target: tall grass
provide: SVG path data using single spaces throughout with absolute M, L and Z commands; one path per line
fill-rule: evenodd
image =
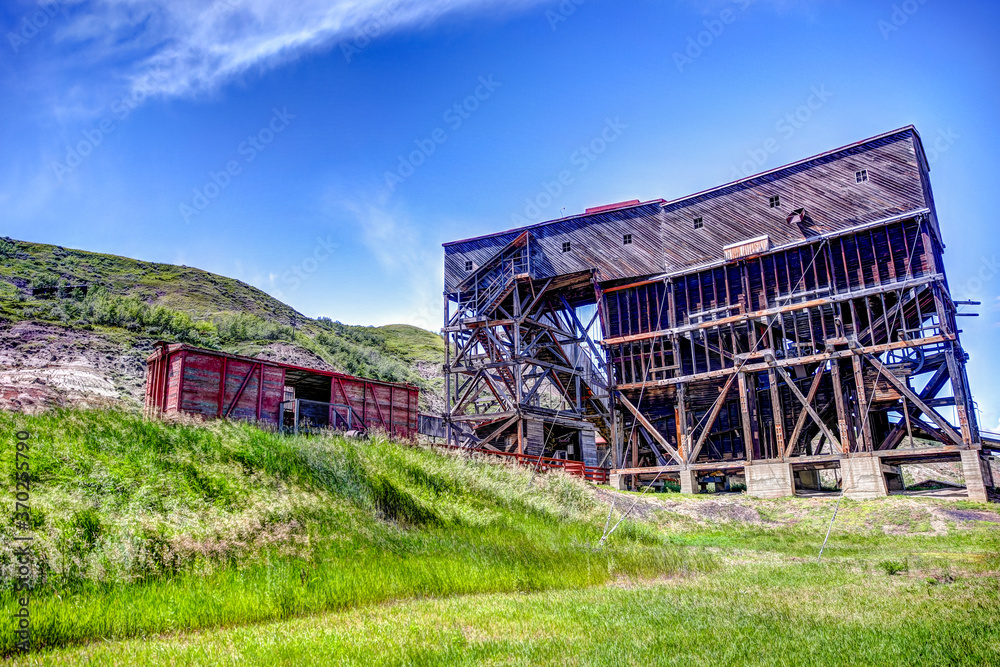
M 262 665 L 623 665 L 681 665 L 685 667 L 727 665 L 996 665 L 1000 596 L 994 579 L 970 576 L 935 585 L 914 577 L 888 576 L 876 569 L 855 564 L 753 563 L 702 576 L 679 579 L 663 585 L 555 591 L 526 595 L 494 594 L 426 600 L 312 616 L 278 623 L 215 630 L 198 634 L 88 646 L 25 658 L 21 664 Z
M 558 475 L 531 477 L 529 471 L 394 443 L 382 438 L 354 441 L 335 436 L 294 437 L 265 432 L 246 424 L 175 425 L 146 421 L 130 413 L 64 410 L 30 417 L 0 414 L 0 433 L 22 428 L 32 434 L 32 519 L 37 569 L 32 606 L 36 647 L 54 647 L 82 641 L 264 621 L 394 599 L 485 592 L 528 591 L 591 586 L 622 577 L 647 577 L 713 567 L 713 561 L 697 551 L 668 545 L 662 536 L 641 524 L 626 523 L 606 549 L 596 549 L 605 514 L 581 481 Z M 10 537 L 12 525 L 0 527 L 0 616 L 13 611 Z M 0 466 L 13 471 L 13 438 L 0 442 Z M 0 504 L 6 517 L 14 511 L 10 494 Z M 1 636 L 0 653 L 9 653 L 13 637 Z

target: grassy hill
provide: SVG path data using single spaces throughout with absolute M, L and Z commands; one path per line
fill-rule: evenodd
M 276 435 L 240 423 L 172 424 L 145 421 L 128 411 L 62 410 L 31 416 L 0 412 L 0 433 L 30 432 L 30 526 L 0 522 L 0 617 L 12 618 L 13 536 L 31 530 L 34 570 L 31 608 L 36 654 L 14 658 L 13 664 L 697 664 L 991 664 L 999 645 L 1000 515 L 993 506 L 898 497 L 841 504 L 822 563 L 816 559 L 834 509 L 833 501 L 815 498 L 755 500 L 742 496 L 637 495 L 593 487 L 575 479 L 389 441 Z M 14 438 L 0 438 L 0 467 L 14 470 Z M 14 517 L 14 494 L 0 498 L 0 513 Z M 628 517 L 602 546 L 600 537 L 628 511 Z M 2 633 L 0 655 L 11 652 L 12 634 Z
M 118 389 L 123 400 L 141 400 L 144 360 L 156 340 L 176 341 L 253 356 L 258 355 L 301 365 L 333 369 L 377 379 L 418 384 L 423 391 L 423 409 L 436 410 L 442 402 L 443 340 L 437 334 L 407 325 L 377 327 L 351 326 L 325 319 L 313 320 L 260 290 L 242 282 L 197 269 L 0 238 L 0 359 L 9 367 L 34 367 L 38 358 L 50 359 L 52 365 L 78 364 L 81 356 Z M 66 289 L 36 297 L 33 289 L 88 284 L 88 293 Z M 109 363 L 111 358 L 125 355 L 131 363 Z M 16 335 L 2 335 L 21 323 Z
M 57 246 L 0 238 L 0 293 L 8 302 L 4 308 L 13 314 L 25 307 L 16 307 L 18 291 L 34 287 L 85 284 L 104 287 L 112 294 L 136 297 L 146 303 L 185 313 L 198 320 L 225 313 L 245 313 L 285 325 L 298 326 L 306 325 L 310 319 L 262 291 L 239 281 L 195 268 L 148 262 L 112 255 L 69 249 Z
M 587 587 L 625 577 L 650 577 L 712 567 L 712 557 L 675 545 L 647 528 L 629 522 L 604 549 L 596 549 L 606 512 L 582 482 L 560 475 L 531 475 L 532 471 L 385 441 L 277 435 L 243 424 L 176 425 L 147 421 L 126 411 L 57 411 L 31 416 L 0 413 L 0 433 L 30 432 L 30 526 L 7 521 L 0 524 L 0 615 L 9 619 L 15 607 L 11 564 L 15 562 L 15 534 L 32 533 L 33 586 L 31 607 L 37 647 L 54 647 L 86 641 L 253 623 L 401 598 Z M 0 440 L 0 466 L 14 471 L 14 438 Z M 0 500 L 3 516 L 15 517 L 14 495 L 7 493 Z M 0 633 L 0 655 L 11 653 L 13 636 Z

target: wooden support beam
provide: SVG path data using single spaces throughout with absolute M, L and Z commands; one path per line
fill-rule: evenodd
M 956 413 L 963 442 L 971 445 L 975 440 L 966 392 L 966 378 L 964 370 L 960 365 L 956 357 L 954 346 L 949 346 L 945 353 L 955 402 Z
M 803 408 L 798 417 L 787 445 L 785 455 L 787 457 L 791 456 L 794 448 L 800 436 L 808 415 L 808 411 Z M 812 383 L 806 398 L 807 402 L 811 405 L 815 398 L 825 373 L 826 365 L 821 363 L 815 371 Z
M 696 461 L 722 409 L 725 405 L 728 394 L 734 383 L 735 377 L 734 375 L 725 384 L 705 421 L 703 429 L 696 443 L 687 458 L 688 463 L 692 463 Z
M 862 357 L 874 366 L 908 399 L 925 415 L 937 425 L 941 434 L 958 446 L 963 447 L 967 445 L 960 434 L 955 431 L 953 426 L 932 408 L 928 406 L 925 402 L 902 381 L 898 378 L 878 359 L 868 355 L 859 355 L 859 361 Z
M 870 406 L 860 357 L 852 356 L 853 374 L 857 391 L 857 416 L 860 421 L 860 425 L 863 450 L 869 452 L 874 451 L 874 445 L 872 436 L 870 414 Z M 873 393 L 875 388 L 873 385 Z
M 748 375 L 742 372 L 737 374 L 741 408 L 741 417 L 743 432 L 745 458 L 749 461 L 754 460 L 757 441 L 756 414 L 756 388 L 749 386 Z
M 878 450 L 892 450 L 900 444 L 904 431 L 908 434 L 912 444 L 912 429 L 911 414 L 904 396 L 903 401 L 904 420 L 897 424 L 878 447 Z M 937 395 L 947 381 L 949 376 L 947 365 L 942 363 L 919 395 L 925 402 Z
M 768 368 L 769 390 L 771 405 L 771 411 L 773 426 L 775 437 L 775 452 L 769 452 L 768 458 L 774 458 L 775 453 L 779 458 L 783 458 L 785 447 L 784 420 L 784 412 L 779 389 L 777 383 L 777 379 L 774 367 Z
M 619 393 L 618 398 L 622 404 L 649 433 L 660 445 L 675 460 L 680 464 L 684 464 L 685 462 L 676 449 L 672 446 L 665 439 L 645 416 L 641 414 L 637 408 L 623 395 Z
M 505 422 L 486 438 L 481 440 L 477 444 L 477 446 L 481 447 L 489 443 L 502 433 L 513 424 L 519 420 L 519 416 L 515 415 Z
M 840 435 L 840 441 L 845 448 L 843 452 L 848 453 L 854 449 L 854 440 L 853 433 L 848 427 L 841 372 L 839 359 L 834 359 L 831 363 L 831 377 L 833 384 L 833 390 L 838 420 L 838 431 Z
M 841 444 L 823 421 L 821 417 L 812 406 L 810 401 L 801 392 L 784 369 L 780 367 L 776 367 L 777 372 L 780 373 L 797 399 L 803 404 L 803 408 L 813 420 L 830 442 L 842 452 L 843 448 Z M 794 445 L 793 441 L 789 446 Z

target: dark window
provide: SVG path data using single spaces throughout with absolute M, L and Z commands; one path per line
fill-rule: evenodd
M 695 229 L 699 229 L 703 228 L 704 225 L 702 217 L 698 217 L 694 218 L 693 223 Z
M 860 184 L 866 182 L 870 179 L 869 178 L 867 170 L 861 170 L 856 172 L 855 176 L 856 178 L 856 183 Z
M 562 252 L 570 252 L 571 248 L 571 242 L 567 241 L 562 243 Z
M 777 195 L 769 197 L 769 205 L 771 208 L 780 207 L 780 195 Z
M 473 261 L 469 260 L 468 259 L 465 263 L 465 270 L 468 272 L 473 270 L 473 265 L 474 267 Z
M 623 245 L 631 244 L 632 242 L 632 235 L 630 234 L 624 234 L 623 237 Z

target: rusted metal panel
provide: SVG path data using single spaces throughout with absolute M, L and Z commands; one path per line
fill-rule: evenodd
M 761 254 L 771 249 L 770 237 L 767 234 L 744 241 L 728 245 L 723 247 L 724 255 L 727 262 L 750 257 Z

